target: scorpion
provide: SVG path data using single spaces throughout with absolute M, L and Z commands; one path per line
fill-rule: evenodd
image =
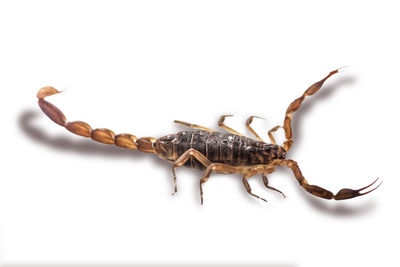
M 183 166 L 204 170 L 200 183 L 200 190 L 201 204 L 203 204 L 203 191 L 202 186 L 209 178 L 212 172 L 227 174 L 241 174 L 244 187 L 251 196 L 268 201 L 253 193 L 248 181 L 250 177 L 260 174 L 266 187 L 277 192 L 286 197 L 281 191 L 269 185 L 267 175 L 273 172 L 276 166 L 282 167 L 286 166 L 291 170 L 301 187 L 314 196 L 326 199 L 343 200 L 358 197 L 369 193 L 377 189 L 382 182 L 375 187 L 370 189 L 379 179 L 374 180 L 371 184 L 356 190 L 345 188 L 341 189 L 335 194 L 319 186 L 310 184 L 303 176 L 297 162 L 285 157 L 293 144 L 292 119 L 293 113 L 297 111 L 306 97 L 316 94 L 327 79 L 341 70 L 341 68 L 330 72 L 325 78 L 313 84 L 299 97 L 288 106 L 282 126 L 278 125 L 269 130 L 268 134 L 271 144 L 264 142 L 251 126 L 253 119 L 260 117 L 250 116 L 246 122 L 246 128 L 254 135 L 257 140 L 247 137 L 224 124 L 225 118 L 233 115 L 224 115 L 220 117 L 217 125 L 228 132 L 220 132 L 198 125 L 176 120 L 174 122 L 191 128 L 191 130 L 183 131 L 174 134 L 170 134 L 160 138 L 146 137 L 139 138 L 131 134 L 125 133 L 117 134 L 106 128 L 98 128 L 93 130 L 90 125 L 82 121 L 68 122 L 64 114 L 55 106 L 44 98 L 61 92 L 53 87 L 47 86 L 42 88 L 37 92 L 38 103 L 43 112 L 53 121 L 73 133 L 106 144 L 111 144 L 128 149 L 132 149 L 155 154 L 159 157 L 172 163 L 173 183 L 174 187 L 173 196 L 177 191 L 176 169 Z M 277 145 L 273 133 L 282 127 L 287 141 L 283 141 L 283 146 Z M 366 189 L 370 191 L 361 192 Z

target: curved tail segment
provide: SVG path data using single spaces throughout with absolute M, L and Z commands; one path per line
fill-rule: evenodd
M 37 94 L 38 99 L 38 103 L 43 112 L 54 122 L 64 127 L 71 132 L 84 137 L 88 137 L 96 141 L 106 144 L 113 144 L 120 147 L 142 151 L 142 152 L 155 153 L 153 145 L 156 139 L 151 137 L 138 138 L 131 134 L 124 133 L 116 135 L 113 131 L 105 128 L 98 128 L 93 130 L 89 124 L 81 121 L 67 122 L 66 118 L 62 111 L 52 104 L 44 99 L 44 98 L 61 92 L 53 87 L 48 86 L 40 89 Z
M 284 148 L 285 148 L 287 152 L 293 144 L 292 135 L 292 129 L 291 125 L 292 119 L 292 114 L 298 110 L 306 96 L 310 96 L 316 93 L 322 86 L 327 79 L 333 75 L 339 72 L 340 72 L 341 69 L 337 69 L 333 71 L 332 71 L 323 79 L 317 82 L 312 85 L 304 92 L 302 96 L 301 96 L 292 102 L 287 109 L 284 121 L 283 126 L 285 132 L 285 136 L 287 140 L 284 143 Z

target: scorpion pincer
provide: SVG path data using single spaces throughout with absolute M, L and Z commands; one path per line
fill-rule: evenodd
M 370 184 L 357 190 L 345 188 L 340 190 L 335 194 L 319 186 L 309 184 L 302 174 L 296 161 L 286 158 L 286 154 L 290 149 L 293 143 L 292 136 L 292 114 L 298 110 L 306 97 L 315 94 L 329 77 L 339 72 L 340 68 L 331 72 L 323 79 L 311 85 L 300 97 L 296 99 L 288 106 L 282 126 L 278 125 L 269 130 L 268 135 L 272 144 L 264 142 L 251 126 L 252 121 L 256 116 L 249 117 L 246 122 L 247 129 L 255 136 L 256 140 L 249 138 L 225 125 L 224 122 L 225 118 L 232 115 L 223 115 L 219 120 L 218 125 L 227 131 L 222 133 L 202 126 L 181 121 L 174 122 L 192 128 L 190 130 L 168 135 L 160 138 L 146 137 L 139 138 L 128 133 L 116 134 L 107 128 L 98 128 L 93 130 L 89 124 L 81 121 L 68 122 L 65 116 L 57 107 L 45 100 L 44 98 L 61 92 L 50 86 L 41 88 L 37 94 L 39 106 L 50 119 L 73 133 L 84 137 L 88 137 L 96 141 L 107 144 L 111 144 L 128 149 L 132 149 L 155 154 L 161 158 L 172 163 L 174 190 L 173 195 L 177 192 L 175 169 L 184 166 L 204 170 L 200 183 L 201 202 L 203 205 L 203 193 L 202 186 L 209 178 L 212 172 L 230 174 L 237 173 L 242 175 L 242 182 L 247 192 L 251 195 L 262 200 L 267 201 L 253 193 L 247 180 L 251 177 L 260 174 L 266 187 L 280 193 L 284 198 L 285 196 L 281 191 L 269 185 L 267 175 L 273 172 L 276 166 L 287 167 L 291 169 L 300 186 L 313 195 L 322 198 L 340 200 L 349 199 L 367 194 L 378 188 L 381 183 L 370 190 L 371 186 L 377 182 L 378 178 Z M 273 133 L 280 128 L 284 130 L 286 141 L 284 141 L 283 146 L 277 145 Z

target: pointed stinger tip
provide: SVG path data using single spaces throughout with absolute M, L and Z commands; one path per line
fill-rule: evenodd
M 37 98 L 40 99 L 44 99 L 45 97 L 60 93 L 62 92 L 60 91 L 59 91 L 55 88 L 51 86 L 46 86 L 39 89 L 39 91 L 37 93 Z

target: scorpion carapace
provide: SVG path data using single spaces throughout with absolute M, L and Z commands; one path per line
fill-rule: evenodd
M 113 144 L 124 148 L 137 150 L 144 152 L 157 154 L 161 158 L 171 162 L 173 175 L 174 189 L 173 194 L 177 193 L 176 176 L 175 171 L 177 167 L 185 166 L 204 170 L 200 183 L 201 204 L 203 201 L 203 193 L 202 186 L 209 178 L 212 172 L 231 174 L 237 173 L 242 175 L 242 181 L 247 192 L 251 195 L 262 200 L 267 201 L 253 193 L 247 179 L 260 173 L 265 186 L 285 196 L 282 192 L 275 188 L 270 186 L 266 175 L 273 172 L 276 166 L 285 166 L 291 169 L 299 184 L 308 192 L 315 196 L 327 199 L 344 200 L 367 194 L 378 188 L 381 183 L 365 192 L 369 188 L 376 183 L 378 179 L 366 186 L 357 190 L 343 188 L 336 195 L 321 187 L 309 184 L 302 174 L 297 163 L 290 159 L 285 159 L 286 155 L 293 143 L 292 136 L 292 114 L 298 110 L 306 97 L 315 94 L 329 77 L 339 72 L 339 68 L 331 72 L 323 79 L 313 84 L 298 98 L 293 101 L 287 108 L 283 124 L 274 127 L 267 132 L 272 144 L 265 143 L 250 125 L 256 116 L 249 117 L 246 122 L 247 129 L 255 136 L 257 140 L 249 138 L 225 125 L 223 120 L 230 115 L 221 116 L 218 125 L 230 133 L 223 133 L 201 126 L 180 121 L 174 122 L 194 129 L 171 134 L 160 138 L 146 137 L 138 138 L 131 134 L 124 133 L 116 135 L 113 131 L 105 128 L 92 129 L 90 125 L 81 121 L 68 122 L 62 112 L 52 104 L 47 102 L 44 98 L 61 92 L 52 87 L 42 87 L 37 94 L 40 107 L 47 116 L 56 123 L 64 127 L 73 133 L 82 136 L 107 144 Z M 272 134 L 280 128 L 284 129 L 286 140 L 282 146 L 277 145 Z

